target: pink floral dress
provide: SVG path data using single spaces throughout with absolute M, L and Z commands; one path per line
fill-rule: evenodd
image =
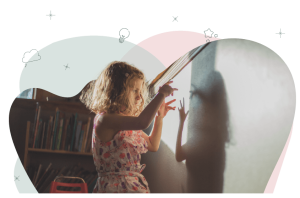
M 98 174 L 98 178 L 95 186 L 93 192 L 94 193 L 151 193 L 145 178 L 141 173 L 146 165 L 140 165 L 141 154 L 147 152 L 148 145 L 144 138 L 141 136 L 143 132 L 140 130 L 126 130 L 118 132 L 111 141 L 103 142 L 96 136 L 95 129 L 98 119 L 103 114 L 97 114 L 94 119 L 94 125 L 92 137 L 92 150 L 94 163 Z

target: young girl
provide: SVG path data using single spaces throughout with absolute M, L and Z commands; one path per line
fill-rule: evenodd
M 168 105 L 176 100 L 165 103 L 165 97 L 172 95 L 174 90 L 179 90 L 170 86 L 171 81 L 160 87 L 159 92 L 151 102 L 147 105 L 148 92 L 144 74 L 136 68 L 124 62 L 115 61 L 109 64 L 100 75 L 97 80 L 91 82 L 83 91 L 80 99 L 89 109 L 95 113 L 92 143 L 92 150 L 94 162 L 98 175 L 98 179 L 93 191 L 95 193 L 111 193 L 115 192 L 124 193 L 129 193 L 138 192 L 149 193 L 150 191 L 148 184 L 145 178 L 141 173 L 146 166 L 140 164 L 141 154 L 150 151 L 155 152 L 159 149 L 163 119 L 169 110 L 176 110 Z M 155 116 L 154 126 L 150 137 L 141 130 L 148 128 Z

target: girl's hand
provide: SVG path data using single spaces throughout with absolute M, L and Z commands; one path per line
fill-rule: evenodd
M 174 103 L 172 102 L 176 101 L 176 99 L 174 99 L 170 101 L 166 103 L 165 104 L 165 100 L 164 100 L 159 109 L 157 113 L 158 115 L 159 116 L 163 118 L 165 117 L 168 111 L 172 109 L 173 110 L 175 110 L 175 107 L 170 107 L 169 104 Z
M 170 93 L 173 97 L 173 93 L 176 89 L 176 91 L 179 89 L 175 88 L 173 88 L 168 84 L 170 84 L 174 81 L 170 81 L 168 82 L 161 87 L 159 87 L 159 91 L 157 92 L 161 93 L 166 97 L 170 95 Z
M 188 110 L 186 114 L 185 112 L 185 108 L 184 99 L 183 97 L 183 107 L 180 99 L 180 103 L 181 107 L 180 109 L 178 108 L 179 111 L 180 121 L 181 122 L 183 123 L 185 120 L 189 112 Z

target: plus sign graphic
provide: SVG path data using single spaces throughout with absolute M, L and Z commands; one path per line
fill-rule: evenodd
M 52 11 L 51 9 L 49 14 L 45 14 L 45 16 L 49 16 L 51 21 L 52 21 L 52 17 L 57 15 L 55 14 L 53 14 Z
M 281 35 L 282 35 L 287 33 L 283 33 L 282 34 L 281 27 L 279 33 L 274 33 L 277 34 L 280 36 L 281 39 Z

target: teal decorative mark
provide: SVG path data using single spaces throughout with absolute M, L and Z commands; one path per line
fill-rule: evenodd
M 282 34 L 281 27 L 279 33 L 274 33 L 277 34 L 280 36 L 281 39 L 281 35 L 282 35 L 287 33 L 283 33 Z
M 127 28 L 121 28 L 119 31 L 119 35 L 120 37 L 118 38 L 124 40 L 128 38 L 129 38 L 130 34 L 130 30 Z M 120 36 L 120 34 L 122 30 L 127 30 L 128 32 L 128 36 L 126 37 L 124 36 L 126 35 L 122 34 Z
M 45 16 L 49 16 L 51 21 L 52 21 L 52 17 L 57 15 L 55 14 L 53 14 L 52 11 L 51 9 L 49 14 L 45 14 Z
M 16 176 L 13 177 L 15 177 L 14 181 L 16 181 L 16 179 L 19 181 L 21 181 L 19 179 L 20 175 L 16 178 Z
M 71 68 L 67 66 L 70 64 L 68 63 L 66 67 L 65 65 L 63 66 L 67 68 L 65 70 L 68 68 Z
M 173 20 L 172 21 L 173 23 L 176 19 L 176 21 L 179 22 L 177 19 L 179 16 L 176 16 L 176 18 L 172 15 Z
M 39 58 L 40 56 L 40 59 L 38 59 L 41 60 L 41 56 L 39 54 L 38 50 L 36 49 L 32 49 L 32 50 L 24 52 L 22 59 L 22 63 L 26 63 L 25 64 L 25 68 L 27 64 L 28 63 L 30 62 L 26 62 L 24 62 L 25 54 L 27 53 L 31 53 L 31 51 L 37 51 L 38 53 Z M 38 60 L 33 60 L 35 61 L 29 61 L 31 62 L 38 61 Z

